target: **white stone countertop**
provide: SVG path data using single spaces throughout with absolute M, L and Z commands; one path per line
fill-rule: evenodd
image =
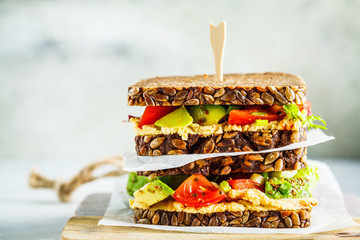
M 107 193 L 112 192 L 115 183 L 114 178 L 101 179 L 84 185 L 74 192 L 71 203 L 62 203 L 58 201 L 56 194 L 52 191 L 44 189 L 30 189 L 28 186 L 28 178 L 31 167 L 36 166 L 40 173 L 51 178 L 55 178 L 61 176 L 65 180 L 69 179 L 83 167 L 91 162 L 82 160 L 45 161 L 15 160 L 1 159 L 0 165 L 0 239 L 37 239 L 42 240 L 59 239 L 62 230 L 67 221 L 74 213 L 77 207 L 84 198 L 90 194 L 95 193 Z M 345 201 L 351 216 L 356 217 L 360 217 L 360 161 L 353 159 L 321 159 L 325 162 L 328 163 L 338 180 L 345 196 Z

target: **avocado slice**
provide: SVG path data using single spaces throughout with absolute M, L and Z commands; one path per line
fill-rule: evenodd
M 203 106 L 192 106 L 189 110 L 190 115 L 193 117 L 195 123 L 197 123 L 201 125 L 210 125 L 217 124 L 221 118 L 222 119 L 226 114 L 226 108 L 220 105 L 205 105 Z
M 189 113 L 185 107 L 181 107 L 166 115 L 155 122 L 154 124 L 159 127 L 169 127 L 178 128 L 185 127 L 189 125 L 193 122 L 193 118 L 191 117 Z
M 136 172 L 131 172 L 129 175 L 127 185 L 127 191 L 130 196 L 134 196 L 134 192 L 138 190 L 142 187 L 149 182 L 150 182 L 149 178 L 144 176 L 138 176 Z
M 174 193 L 174 190 L 161 181 L 159 180 L 155 180 L 155 181 L 148 183 L 134 193 L 135 199 L 136 202 L 149 206 L 154 205 L 154 204 L 163 200 Z

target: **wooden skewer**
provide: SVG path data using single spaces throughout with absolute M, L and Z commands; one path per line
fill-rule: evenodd
M 223 82 L 223 70 L 222 66 L 224 49 L 226 38 L 226 36 L 225 31 L 226 33 L 225 25 L 225 21 L 223 21 L 217 26 L 213 25 L 215 24 L 210 23 L 210 39 L 212 47 L 214 57 L 215 65 L 215 81 Z

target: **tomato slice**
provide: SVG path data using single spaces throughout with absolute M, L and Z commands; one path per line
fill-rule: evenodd
M 254 123 L 257 119 L 265 119 L 269 121 L 279 120 L 280 116 L 258 107 L 249 107 L 249 108 L 242 110 L 238 110 L 234 109 L 230 111 L 229 116 L 228 123 L 232 125 L 234 124 L 237 125 L 245 125 Z
M 252 180 L 248 179 L 235 179 L 233 180 L 229 180 L 227 181 L 232 188 L 233 189 L 241 190 L 246 189 L 253 189 L 251 188 L 257 189 L 263 192 L 265 191 L 264 186 Z
M 312 109 L 311 111 L 312 105 L 310 101 L 305 101 L 305 103 L 300 105 L 298 105 L 298 107 L 300 111 L 304 109 L 305 110 L 306 110 L 308 114 L 306 115 L 308 116 L 312 115 Z
M 147 106 L 143 114 L 140 119 L 140 121 L 138 127 L 141 128 L 142 128 L 143 125 L 149 125 L 153 124 L 159 119 L 172 112 L 178 108 L 177 106 Z
M 179 202 L 186 206 L 195 207 L 200 207 L 209 205 L 217 203 L 223 200 L 226 196 L 224 192 L 215 186 L 202 175 L 200 174 L 194 174 L 185 180 L 175 191 L 173 197 Z

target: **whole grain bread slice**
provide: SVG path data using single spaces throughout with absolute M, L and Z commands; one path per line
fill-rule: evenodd
M 300 104 L 306 102 L 306 84 L 303 79 L 295 75 L 291 74 L 276 72 L 268 72 L 266 73 L 234 74 L 225 74 L 222 82 L 216 82 L 213 75 L 180 76 L 164 77 L 158 77 L 142 80 L 133 85 L 128 88 L 128 105 L 133 106 L 166 106 L 197 105 L 209 104 L 222 105 L 269 105 L 276 104 L 281 105 L 289 103 Z
M 296 150 L 279 151 L 267 153 L 258 153 L 233 156 L 225 156 L 206 158 L 179 167 L 152 171 L 137 171 L 138 175 L 150 176 L 152 178 L 159 176 L 164 176 L 185 174 L 188 175 L 197 174 L 201 174 L 206 176 L 211 175 L 226 175 L 234 173 L 251 173 L 277 171 L 286 171 L 304 169 L 307 165 L 307 155 L 306 157 L 307 150 L 306 148 L 294 149 Z
M 180 154 L 204 154 L 215 153 L 234 152 L 255 151 L 259 151 L 283 147 L 293 143 L 305 141 L 307 133 L 307 128 L 302 127 L 297 130 L 299 131 L 285 130 L 263 131 L 250 131 L 240 132 L 234 131 L 208 136 L 203 136 L 200 134 L 188 134 L 186 141 L 178 134 L 162 134 L 156 135 L 136 136 L 135 141 L 136 145 L 135 148 L 137 155 L 144 156 L 152 156 Z
M 159 209 L 155 209 L 157 208 L 152 206 L 148 209 L 138 208 L 134 208 L 134 219 L 135 223 L 142 224 L 164 225 L 173 226 L 210 226 L 233 227 L 269 228 L 308 228 L 311 224 L 311 212 L 312 208 L 293 210 L 273 210 L 257 211 L 246 209 L 234 212 L 230 211 L 205 213 L 206 214 L 198 213 L 189 213 L 182 211 L 170 211 Z M 308 200 L 316 206 L 317 200 L 312 198 Z M 236 205 L 239 203 L 235 202 L 233 203 Z

